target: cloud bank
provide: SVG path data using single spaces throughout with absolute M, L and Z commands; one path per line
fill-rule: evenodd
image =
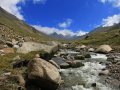
M 105 19 L 101 20 L 103 21 L 102 25 L 103 23 L 103 27 L 112 26 L 115 24 L 116 24 L 120 23 L 120 14 L 115 14 L 117 15 L 110 16 Z
M 101 2 L 105 4 L 110 3 L 108 4 L 113 4 L 111 5 L 117 8 L 120 8 L 120 0 L 98 0 Z
M 59 29 L 52 27 L 53 28 L 49 27 L 43 27 L 39 25 L 32 25 L 36 30 L 37 28 L 37 30 L 49 35 L 54 33 L 61 34 L 64 36 L 69 36 L 67 35 L 72 36 L 81 36 L 86 34 L 89 33 L 81 30 L 76 31 L 78 32 L 73 32 L 72 30 L 66 29 L 61 29 L 63 30 Z

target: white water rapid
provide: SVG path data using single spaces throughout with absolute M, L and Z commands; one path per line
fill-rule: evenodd
M 60 71 L 63 78 L 65 82 L 65 84 L 63 90 L 114 90 L 112 89 L 108 86 L 103 84 L 103 83 L 100 82 L 100 78 L 99 75 L 98 75 L 102 68 L 103 70 L 105 67 L 105 65 L 100 64 L 99 61 L 96 60 L 102 59 L 100 60 L 105 60 L 107 59 L 106 55 L 102 54 L 98 54 L 94 55 L 94 54 L 90 56 L 92 57 L 89 61 L 85 62 L 84 63 L 85 66 L 78 68 L 77 68 L 61 69 Z M 95 84 L 95 87 L 91 85 Z M 90 60 L 95 60 L 91 62 Z

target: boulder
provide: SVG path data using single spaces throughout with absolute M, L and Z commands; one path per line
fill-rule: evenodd
M 50 45 L 43 44 L 34 42 L 24 42 L 21 47 L 17 49 L 17 52 L 20 53 L 24 53 L 24 54 L 28 53 L 32 51 L 39 51 L 43 50 L 49 53 L 54 52 L 56 52 L 58 49 L 58 44 L 54 44 Z
M 28 67 L 28 82 L 33 85 L 36 85 L 41 88 L 47 90 L 56 90 L 57 86 L 59 85 L 61 81 L 61 77 L 58 70 L 55 66 L 48 62 L 40 58 L 35 58 L 29 62 Z
M 110 53 L 108 52 L 112 51 L 112 48 L 108 45 L 102 45 L 98 47 L 95 52 L 100 53 Z
M 49 60 L 49 62 L 57 68 L 60 69 L 59 65 L 55 62 L 53 60 Z

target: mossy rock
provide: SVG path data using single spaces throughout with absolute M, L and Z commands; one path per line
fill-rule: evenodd
M 40 58 L 47 60 L 49 60 L 53 57 L 54 53 L 53 52 L 49 53 L 43 50 L 41 52 L 40 50 L 39 56 L 40 54 Z
M 91 58 L 91 55 L 90 54 L 86 54 L 85 57 L 86 58 Z

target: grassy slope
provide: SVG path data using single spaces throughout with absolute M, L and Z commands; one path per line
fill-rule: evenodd
M 120 28 L 114 27 L 110 28 L 112 29 L 106 31 L 100 32 L 96 32 L 91 34 L 88 38 L 82 40 L 78 40 L 75 42 L 88 45 L 95 45 L 93 46 L 104 44 L 108 44 L 112 46 L 120 46 Z

